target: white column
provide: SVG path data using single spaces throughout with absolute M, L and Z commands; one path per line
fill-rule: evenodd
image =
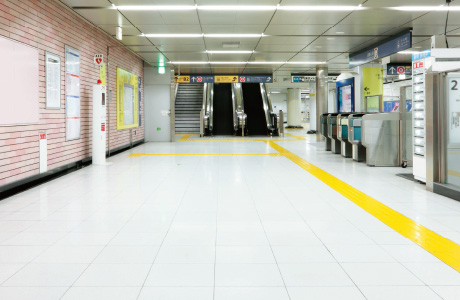
M 297 88 L 289 88 L 288 90 L 287 101 L 288 106 L 287 109 L 288 115 L 287 117 L 288 127 L 301 127 L 301 89 Z
M 316 67 L 316 115 L 317 141 L 323 140 L 323 136 L 320 133 L 321 124 L 320 123 L 320 116 L 324 113 L 328 113 L 328 67 L 325 65 L 320 65 Z
M 96 85 L 93 85 L 93 113 L 92 136 L 92 163 L 95 165 L 105 165 L 106 159 L 106 131 L 107 127 L 106 120 L 106 88 L 100 84 Z

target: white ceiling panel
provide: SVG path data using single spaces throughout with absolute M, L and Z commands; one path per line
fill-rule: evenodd
M 234 0 L 230 3 L 227 1 L 217 0 L 196 0 L 197 5 L 277 5 L 279 2 L 279 0 Z
M 184 66 L 186 65 L 181 65 L 180 68 L 180 73 L 182 74 L 212 74 L 212 68 L 209 67 L 209 65 L 192 65 Z M 175 69 L 176 74 L 178 74 L 179 72 L 179 68 L 176 64 Z
M 250 25 L 264 24 L 268 24 L 274 13 L 273 11 L 240 11 L 236 13 L 235 24 Z
M 366 26 L 358 25 L 350 25 L 340 24 L 333 27 L 327 31 L 326 35 L 335 35 L 339 34 L 350 35 L 378 35 L 385 34 L 389 31 L 395 28 L 395 25 L 378 25 L 366 24 Z
M 169 60 L 174 61 L 204 61 L 204 62 L 208 61 L 208 57 L 206 53 L 186 53 L 188 52 L 180 53 L 176 53 L 168 52 L 170 53 L 165 53 Z
M 140 24 L 142 25 L 137 25 L 138 27 L 143 33 L 148 34 L 200 34 L 202 33 L 201 28 L 199 25 L 144 25 Z
M 179 44 L 173 45 L 175 44 L 167 44 L 163 45 L 158 45 L 158 49 L 164 52 L 202 52 L 206 50 L 206 48 L 204 44 L 196 45 L 186 45 L 186 46 Z
M 237 42 L 241 43 L 239 48 L 226 48 L 226 50 L 247 50 L 247 48 L 253 48 L 248 50 L 254 50 L 254 49 L 258 42 L 260 38 L 209 38 L 205 37 L 205 40 L 206 44 L 210 50 L 217 50 L 224 47 L 222 45 L 225 43 L 230 43 Z M 245 45 L 249 47 L 244 48 L 243 47 Z
M 304 11 L 277 11 L 275 15 L 272 20 L 271 24 L 278 25 L 285 25 L 296 24 L 300 25 L 319 24 L 329 24 L 334 25 L 344 18 L 349 12 L 337 11 L 327 11 L 329 12 L 321 11 L 310 12 Z
M 151 41 L 156 45 L 182 45 L 186 48 L 186 45 L 204 45 L 203 39 L 202 37 L 190 38 L 157 38 L 149 37 L 148 39 Z M 184 47 L 183 50 L 187 50 Z
M 315 6 L 322 5 L 342 5 L 349 6 L 358 5 L 365 1 L 363 0 L 326 0 L 316 1 L 294 0 L 283 0 L 281 5 L 311 5 Z M 377 0 L 380 1 L 382 0 Z
M 298 52 L 302 50 L 306 45 L 301 44 L 303 45 L 298 44 L 294 45 L 294 44 L 289 45 L 275 44 L 259 44 L 256 49 L 256 51 L 267 52 Z
M 234 11 L 199 11 L 199 17 L 202 25 L 233 25 L 235 24 L 236 16 L 236 12 Z
M 217 62 L 221 61 L 236 62 L 243 62 L 248 61 L 249 57 L 250 59 L 251 54 L 209 54 L 209 57 L 210 61 Z
M 199 21 L 198 16 L 196 11 L 162 11 L 160 13 L 165 23 L 165 24 L 172 25 L 186 25 L 184 24 L 193 25 L 199 25 Z
M 297 53 L 294 52 L 278 53 L 258 52 L 257 52 L 252 54 L 253 59 L 256 61 L 286 61 L 292 57 Z
M 315 40 L 315 37 L 297 36 L 295 37 L 291 36 L 285 37 L 287 36 L 269 36 L 267 37 L 263 37 L 260 42 L 259 44 L 261 45 L 265 45 L 267 44 L 272 45 L 276 44 L 281 45 L 291 45 L 302 44 L 306 46 L 314 40 Z
M 337 53 L 300 53 L 298 54 L 289 61 L 295 62 L 300 61 L 322 61 L 324 62 L 338 55 Z
M 117 5 L 172 5 L 171 0 L 110 0 Z M 174 5 L 194 5 L 194 1 L 192 0 L 174 0 Z
M 152 44 L 146 39 L 148 38 L 137 36 L 124 36 L 121 42 L 126 45 L 129 46 L 134 46 L 141 45 L 152 46 Z
M 130 25 L 129 23 L 118 11 L 109 9 L 76 9 L 75 11 L 94 24 L 99 25 Z
M 264 30 L 266 26 L 267 25 L 203 25 L 202 27 L 203 33 L 208 34 L 221 34 L 225 33 L 246 34 L 261 34 Z
M 137 26 L 140 25 L 165 25 L 167 24 L 159 12 L 153 11 L 123 11 L 124 16 L 130 20 L 131 22 Z
M 152 46 L 129 46 L 128 48 L 136 52 L 157 52 L 157 51 L 156 47 Z
M 404 24 L 413 20 L 419 17 L 425 13 L 423 12 L 414 12 L 391 10 L 372 9 L 366 10 L 355 11 L 349 16 L 344 20 L 340 22 L 340 24 L 365 26 L 370 25 L 389 25 L 398 26 Z
M 148 62 L 152 64 L 156 65 L 159 59 L 159 58 L 163 56 L 161 53 L 137 53 L 142 57 Z
M 319 35 L 323 33 L 329 29 L 332 25 L 301 25 L 303 26 L 295 25 L 269 25 L 264 34 L 271 35 Z
M 440 25 L 445 26 L 447 16 L 447 12 L 431 12 L 417 19 L 412 22 L 415 26 L 420 25 Z M 456 11 L 451 11 L 450 13 L 449 11 L 449 16 L 448 25 L 453 26 L 457 25 L 457 27 L 460 26 L 460 12 Z
M 137 35 L 139 34 L 139 30 L 132 26 L 128 25 L 124 25 L 123 27 L 122 25 L 122 31 L 123 35 Z M 100 28 L 111 35 L 115 36 L 116 34 L 116 27 L 117 29 L 118 25 L 98 25 Z
M 370 0 L 364 4 L 365 7 L 371 7 L 375 8 L 382 7 L 387 7 L 408 6 L 437 6 L 445 4 L 447 2 L 444 0 L 403 0 L 405 1 L 397 0 L 387 0 L 383 1 L 379 0 Z
M 99 7 L 110 6 L 110 3 L 106 0 L 61 0 L 63 3 L 71 7 L 81 6 L 90 7 Z

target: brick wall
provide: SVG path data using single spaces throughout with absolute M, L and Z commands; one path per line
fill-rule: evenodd
M 119 67 L 139 76 L 143 76 L 143 63 L 141 59 L 122 46 L 119 42 L 87 22 L 63 4 L 56 0 L 0 0 L 0 35 L 35 47 L 39 50 L 39 96 L 40 120 L 39 125 L 11 126 L 13 127 L 0 126 L 0 186 L 34 175 L 39 173 L 39 132 L 46 132 L 48 136 L 48 170 L 89 157 L 91 153 L 92 87 L 99 77 L 99 70 L 93 65 L 93 56 L 97 53 L 105 54 L 104 59 L 107 63 L 107 46 L 119 46 L 110 48 L 109 86 L 113 90 L 112 99 L 109 103 L 110 117 L 110 149 L 130 144 L 129 130 L 116 131 L 116 68 Z M 65 142 L 65 100 L 64 96 L 65 80 L 65 59 L 64 50 L 65 44 L 81 51 L 81 139 Z M 45 110 L 45 50 L 61 56 L 61 110 Z M 133 141 L 143 140 L 144 136 L 144 126 L 133 130 Z M 143 83 L 142 85 L 142 124 L 143 120 Z

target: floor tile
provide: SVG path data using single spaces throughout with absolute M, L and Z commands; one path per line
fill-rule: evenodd
M 332 254 L 338 262 L 377 262 L 395 262 L 395 259 L 391 257 L 388 253 L 379 246 L 375 245 L 329 245 L 328 248 Z
M 353 283 L 342 269 L 338 263 L 304 263 L 302 264 L 279 264 L 284 281 L 288 287 L 325 286 L 354 286 Z
M 177 263 L 185 264 L 186 263 L 213 264 L 215 261 L 215 246 L 162 246 L 154 263 L 168 264 Z
M 166 287 L 210 287 L 214 286 L 214 264 L 154 264 L 145 283 L 145 286 Z
M 328 287 L 288 287 L 289 296 L 291 300 L 332 300 L 336 299 L 345 300 L 366 300 L 358 288 L 354 287 L 340 287 L 330 286 Z
M 447 300 L 455 300 L 460 299 L 460 286 L 430 286 L 442 299 Z
M 24 265 L 25 264 L 0 264 L 0 284 L 7 280 L 8 279 L 21 269 Z
M 26 263 L 30 262 L 42 252 L 47 248 L 44 246 L 0 246 L 0 263 Z
M 402 265 L 398 263 L 342 263 L 343 268 L 355 283 L 359 286 L 402 286 L 423 285 L 423 282 L 422 282 Z
M 403 263 L 406 267 L 426 284 L 429 285 L 460 285 L 460 273 L 455 270 L 449 266 L 441 262 L 442 263 Z
M 280 272 L 276 264 L 216 264 L 216 286 L 221 287 L 280 287 L 284 285 Z
M 97 256 L 94 261 L 95 264 L 149 264 L 153 263 L 158 252 L 159 246 L 106 246 Z
M 151 265 L 149 264 L 91 264 L 75 283 L 74 286 L 85 287 L 140 287 L 144 283 Z
M 217 264 L 224 263 L 251 264 L 257 263 L 268 264 L 272 264 L 276 263 L 272 250 L 269 246 L 217 246 L 216 251 L 216 260 Z
M 50 287 L 68 287 L 72 285 L 79 276 L 80 276 L 87 266 L 87 264 L 28 264 L 9 279 L 3 283 L 3 286 L 17 286 L 24 287 L 28 286 L 43 287 L 47 286 Z
M 402 286 L 398 287 L 392 286 L 384 286 L 376 287 L 365 286 L 359 287 L 368 300 L 385 300 L 389 299 L 396 300 L 442 300 L 433 290 L 426 286 Z
M 123 300 L 136 300 L 138 296 L 141 289 L 140 287 L 71 287 L 65 294 L 60 300 Z
M 163 300 L 213 300 L 213 287 L 143 287 L 138 300 L 150 300 L 154 299 Z
M 425 263 L 430 262 L 441 262 L 440 260 L 430 253 L 424 249 L 417 245 L 383 245 L 382 248 L 384 249 L 399 262 L 421 262 Z
M 215 300 L 236 300 L 234 299 L 243 300 L 288 300 L 290 299 L 287 292 L 285 287 L 216 287 L 215 294 Z
M 52 246 L 37 257 L 33 262 L 36 263 L 86 263 L 91 263 L 101 251 L 104 248 L 101 246 Z
M 331 263 L 336 262 L 334 258 L 326 247 L 320 245 L 318 246 L 272 246 L 273 251 L 275 255 L 277 263 L 281 264 L 292 263 L 302 263 L 319 262 L 324 263 L 329 262 Z
M 62 295 L 67 291 L 67 287 L 32 287 L 0 287 L 0 299 L 17 300 L 31 300 L 29 299 L 38 300 L 60 300 Z M 30 297 L 33 295 L 33 298 Z

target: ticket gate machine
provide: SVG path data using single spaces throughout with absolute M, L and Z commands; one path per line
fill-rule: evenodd
M 366 114 L 352 114 L 348 116 L 348 139 L 352 146 L 352 157 L 354 161 L 362 162 L 366 160 L 366 148 L 362 144 L 361 140 L 362 122 L 362 117 Z
M 328 135 L 331 140 L 331 149 L 332 153 L 336 154 L 340 154 L 341 152 L 341 141 L 338 139 L 337 134 L 337 119 L 338 113 L 330 113 L 329 115 L 328 113 L 327 121 Z
M 341 153 L 343 157 L 350 158 L 352 157 L 352 145 L 348 138 L 349 134 L 348 133 L 348 117 L 351 113 L 342 113 L 337 116 L 337 137 L 341 142 Z
M 321 124 L 320 132 L 325 138 L 326 139 L 325 144 L 325 151 L 331 151 L 331 140 L 328 135 L 327 116 L 328 118 L 329 113 L 325 113 L 320 116 L 320 126 Z

